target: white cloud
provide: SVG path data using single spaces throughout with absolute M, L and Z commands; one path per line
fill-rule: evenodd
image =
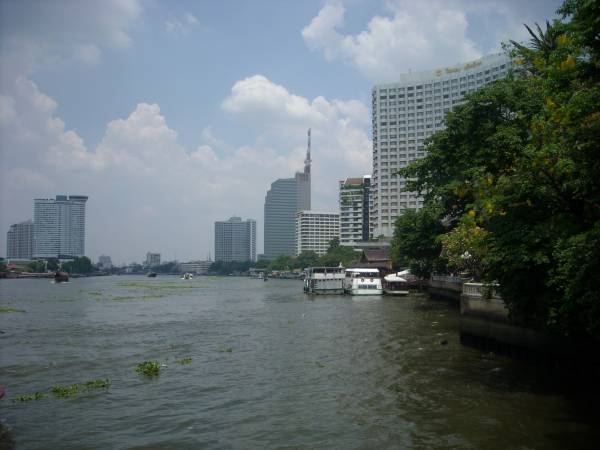
M 256 142 L 235 149 L 206 126 L 200 138 L 206 141 L 191 151 L 179 144 L 177 133 L 170 127 L 157 104 L 139 103 L 127 117 L 110 121 L 100 142 L 95 148 L 88 148 L 76 132 L 69 129 L 57 114 L 58 104 L 28 79 L 21 77 L 8 90 L 10 95 L 0 96 L 0 196 L 2 229 L 8 229 L 9 224 L 31 217 L 32 198 L 49 197 L 59 193 L 88 194 L 88 254 L 93 257 L 103 253 L 111 254 L 116 261 L 138 260 L 149 250 L 162 251 L 165 258 L 174 258 L 167 251 L 176 252 L 179 259 L 202 258 L 213 245 L 213 222 L 236 214 L 257 219 L 259 226 L 259 247 L 262 242 L 262 222 L 264 197 L 271 182 L 280 177 L 289 177 L 302 168 L 306 147 L 306 129 L 313 128 L 313 201 L 316 208 L 337 209 L 337 178 L 370 172 L 370 141 L 364 129 L 370 120 L 367 106 L 355 100 L 331 100 L 321 97 L 310 100 L 291 93 L 260 74 L 235 83 L 223 104 L 233 120 L 255 113 L 268 114 L 279 119 L 271 125 L 261 121 L 255 124 Z
M 3 45 L 0 51 L 0 64 L 4 76 L 10 78 L 25 74 L 29 74 L 40 68 L 54 67 L 70 63 L 98 64 L 102 54 L 101 48 L 124 48 L 130 46 L 131 40 L 128 30 L 141 14 L 142 9 L 140 0 L 107 0 L 100 2 L 88 2 L 68 0 L 57 0 L 50 2 L 8 2 L 3 5 L 2 12 L 6 19 L 2 21 L 2 33 Z
M 165 26 L 165 30 L 169 33 L 178 33 L 185 34 L 189 32 L 191 28 L 196 26 L 200 23 L 196 16 L 189 12 L 187 12 L 180 18 L 172 18 L 166 21 Z
M 467 36 L 468 24 L 465 11 L 458 8 L 456 2 L 410 2 L 406 1 L 388 2 L 387 6 L 390 16 L 375 16 L 369 22 L 365 30 L 356 35 L 343 35 L 339 30 L 344 24 L 345 8 L 339 0 L 332 0 L 323 7 L 315 18 L 302 31 L 302 35 L 307 45 L 314 50 L 322 50 L 328 60 L 340 58 L 348 62 L 370 78 L 379 81 L 388 81 L 397 78 L 398 74 L 413 69 L 426 69 L 473 59 L 480 56 L 480 52 Z

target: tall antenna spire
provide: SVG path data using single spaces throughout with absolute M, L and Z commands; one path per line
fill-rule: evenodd
M 304 173 L 306 174 L 310 174 L 310 170 L 311 162 L 312 162 L 310 153 L 311 151 L 311 128 L 309 128 L 308 131 L 308 144 L 307 151 L 304 168 Z

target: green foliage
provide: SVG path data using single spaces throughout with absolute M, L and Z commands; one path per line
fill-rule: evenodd
M 4 273 L 8 271 L 6 261 L 2 260 L 0 260 L 0 273 Z
M 27 264 L 25 268 L 26 271 L 32 273 L 41 273 L 46 271 L 46 266 L 45 261 L 37 260 L 39 261 L 33 261 Z
M 75 273 L 78 274 L 87 274 L 91 273 L 93 269 L 91 261 L 88 257 L 84 256 L 80 257 L 76 257 L 73 261 L 66 262 L 62 264 L 62 270 L 71 274 Z
M 334 237 L 329 243 L 329 246 L 327 251 L 328 253 L 334 250 L 340 246 L 340 241 L 338 237 Z
M 220 352 L 225 353 L 231 353 L 233 349 L 231 348 L 233 347 L 226 346 L 225 347 L 221 347 L 217 350 Z
M 59 269 L 60 265 L 59 260 L 55 258 L 49 258 L 46 262 L 46 269 L 50 271 L 56 271 Z
M 319 258 L 315 266 L 338 267 L 340 264 L 345 267 L 349 267 L 356 263 L 360 258 L 360 253 L 356 251 L 351 247 L 340 245 L 335 246 L 330 244 L 330 250 L 324 255 Z
M 138 364 L 136 368 L 136 372 L 144 375 L 148 377 L 154 377 L 159 375 L 160 369 L 160 365 L 158 361 L 145 361 Z
M 83 384 L 59 385 L 53 385 L 49 391 L 56 397 L 63 398 L 69 397 L 95 389 L 108 388 L 110 383 L 108 379 L 95 379 L 87 382 Z
M 442 222 L 442 209 L 434 206 L 428 206 L 419 210 L 407 210 L 396 219 L 394 235 L 391 245 L 391 258 L 396 266 L 409 267 L 412 273 L 419 277 L 428 278 L 432 272 L 443 270 L 444 264 L 439 257 L 442 248 L 439 236 L 446 230 Z
M 172 274 L 179 273 L 180 269 L 179 270 L 179 265 L 180 264 L 175 261 L 168 261 L 154 267 L 152 267 L 152 271 L 153 271 L 157 273 Z
M 297 256 L 295 264 L 296 268 L 304 269 L 304 268 L 316 266 L 319 258 L 316 252 L 312 251 L 303 251 Z
M 178 364 L 183 365 L 191 364 L 192 363 L 192 359 L 191 357 L 187 357 L 176 361 Z
M 440 209 L 433 217 L 442 218 L 448 230 L 436 230 L 436 223 L 422 220 L 426 212 L 408 213 L 398 219 L 393 251 L 399 261 L 426 268 L 442 261 L 435 256 L 436 245 L 443 241 L 450 266 L 460 270 L 461 264 L 457 257 L 463 248 L 480 251 L 480 268 L 470 268 L 489 282 L 496 281 L 514 321 L 566 335 L 586 335 L 600 339 L 600 276 L 600 157 L 600 39 L 600 0 L 566 0 L 559 12 L 569 19 L 527 29 L 533 37 L 528 46 L 514 45 L 512 50 L 517 76 L 495 82 L 467 96 L 464 103 L 446 116 L 446 128 L 430 138 L 427 144 L 428 156 L 401 170 L 400 174 L 408 179 L 407 190 L 424 192 L 427 209 Z M 470 220 L 480 236 L 469 236 L 464 226 Z
M 481 280 L 487 271 L 487 262 L 486 260 L 488 249 L 486 238 L 489 233 L 485 230 L 478 226 L 471 220 L 466 220 L 448 233 L 442 235 L 440 239 L 442 244 L 441 258 L 447 260 L 447 268 L 451 271 L 457 272 L 464 276 L 470 277 L 477 281 Z
M 241 262 L 237 261 L 228 262 L 220 261 L 216 261 L 210 266 L 209 271 L 210 273 L 220 275 L 228 275 L 234 273 L 242 273 L 246 272 L 256 264 L 251 261 L 245 261 Z

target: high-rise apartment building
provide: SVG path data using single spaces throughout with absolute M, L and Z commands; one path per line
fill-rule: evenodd
M 27 260 L 32 259 L 33 251 L 33 222 L 30 220 L 11 225 L 7 234 L 7 259 L 23 259 Z
M 369 213 L 370 205 L 370 193 L 371 175 L 366 175 L 361 178 L 348 178 L 339 181 L 340 234 L 340 244 L 343 245 L 351 246 L 358 242 L 363 242 L 368 241 L 372 236 L 372 232 Z
M 147 252 L 146 257 L 145 264 L 143 264 L 147 267 L 152 267 L 159 266 L 161 262 L 161 254 L 159 253 Z
M 403 74 L 397 83 L 376 85 L 372 90 L 373 164 L 371 221 L 374 236 L 392 236 L 396 217 L 406 209 L 420 209 L 424 200 L 414 192 L 402 192 L 406 180 L 393 174 L 400 168 L 404 167 L 414 160 L 425 156 L 424 140 L 438 130 L 444 129 L 444 115 L 462 101 L 465 94 L 475 91 L 484 85 L 505 76 L 510 67 L 510 60 L 505 54 L 493 54 L 465 64 L 436 70 Z
M 248 219 L 244 221 L 239 217 L 234 216 L 226 221 L 219 221 L 215 222 L 215 261 L 231 262 L 234 261 L 256 261 L 256 221 L 252 219 Z
M 292 255 L 296 254 L 295 235 L 296 212 L 304 210 L 310 210 L 311 206 L 311 132 L 309 128 L 308 135 L 308 145 L 303 172 L 296 172 L 294 178 L 279 179 L 272 183 L 270 190 L 266 193 L 264 208 L 264 259 L 274 259 L 281 255 Z
M 34 199 L 34 223 L 33 258 L 49 258 L 70 259 L 85 255 L 85 207 L 88 196 L 75 196 L 57 195 L 55 199 Z
M 306 210 L 297 212 L 295 225 L 296 239 L 296 250 L 295 255 L 299 255 L 302 251 L 314 251 L 320 256 L 324 255 L 327 251 L 332 240 L 339 237 L 340 227 L 340 217 L 339 213 Z

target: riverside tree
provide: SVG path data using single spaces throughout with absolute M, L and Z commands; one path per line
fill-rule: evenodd
M 465 103 L 446 116 L 446 129 L 435 134 L 428 142 L 428 156 L 401 170 L 400 174 L 408 178 L 407 189 L 424 192 L 427 209 L 441 209 L 440 222 L 450 229 L 439 233 L 440 242 L 448 242 L 459 233 L 453 230 L 468 218 L 482 233 L 476 244 L 485 249 L 483 277 L 490 281 L 498 281 L 501 294 L 508 306 L 514 321 L 569 336 L 582 335 L 600 338 L 600 91 L 600 0 L 567 0 L 560 9 L 564 19 L 542 27 L 537 26 L 528 45 L 513 43 L 511 53 L 516 68 L 513 75 L 489 85 L 465 97 Z M 419 256 L 418 250 L 400 242 L 399 237 L 395 242 L 398 258 L 411 259 Z M 396 228 L 398 237 L 407 235 L 406 221 L 399 219 Z M 436 236 L 436 228 L 429 228 L 428 238 L 431 243 Z

